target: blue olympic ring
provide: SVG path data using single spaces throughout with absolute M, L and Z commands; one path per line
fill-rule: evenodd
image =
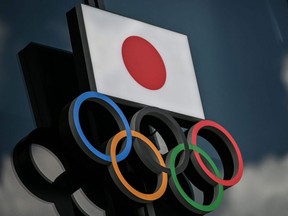
M 127 135 L 126 143 L 125 147 L 116 157 L 117 161 L 119 162 L 125 159 L 129 154 L 131 150 L 132 146 L 132 136 L 130 127 L 128 121 L 123 113 L 119 107 L 108 97 L 102 94 L 96 92 L 90 91 L 82 94 L 78 97 L 76 99 L 74 102 L 73 108 L 73 119 L 76 131 L 80 137 L 80 138 L 85 146 L 97 157 L 101 159 L 106 162 L 111 162 L 111 156 L 105 154 L 96 149 L 88 140 L 84 134 L 80 124 L 79 115 L 80 108 L 82 104 L 85 100 L 98 99 L 102 100 L 108 104 L 115 110 L 122 121 L 124 125 Z

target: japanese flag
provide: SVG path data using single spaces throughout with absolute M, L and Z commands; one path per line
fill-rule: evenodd
M 138 21 L 91 7 L 85 5 L 81 5 L 76 9 L 77 19 L 77 24 L 79 27 L 82 50 L 84 54 L 86 68 L 88 75 L 90 89 L 124 101 L 143 106 L 154 106 L 185 116 L 204 119 L 204 115 L 188 41 L 186 35 L 181 34 Z

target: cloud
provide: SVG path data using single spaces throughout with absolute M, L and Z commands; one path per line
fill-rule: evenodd
M 38 215 L 45 216 L 59 215 L 53 203 L 46 202 L 38 198 L 28 191 L 22 184 L 16 175 L 13 166 L 11 158 L 6 155 L 2 159 L 2 169 L 0 175 L 0 216 L 40 216 Z M 31 154 L 32 152 L 34 162 L 41 171 L 43 175 L 45 175 L 48 181 L 53 181 L 65 170 L 57 159 L 55 155 L 49 151 L 45 150 L 45 148 L 37 145 L 33 145 L 31 149 Z M 79 189 L 74 193 L 72 197 L 75 201 L 79 208 L 82 212 L 86 212 L 90 216 L 102 216 L 106 214 L 103 211 L 88 199 L 81 189 Z
M 51 212 L 55 212 L 53 204 L 48 203 L 40 200 L 27 191 L 19 182 L 17 178 L 14 173 L 12 166 L 12 162 L 8 156 L 3 156 L 3 163 L 1 175 L 0 190 L 0 215 L 7 216 L 39 216 L 39 215 L 44 216 L 52 216 Z
M 224 196 L 224 201 L 220 209 L 210 215 L 232 216 L 260 216 L 283 215 L 287 215 L 288 209 L 288 155 L 281 159 L 273 157 L 268 158 L 257 164 L 247 165 L 245 168 L 244 176 L 239 184 L 225 191 Z
M 266 0 L 266 5 L 270 18 L 271 23 L 273 28 L 274 34 L 277 42 L 282 43 L 284 42 L 283 35 L 281 31 L 280 26 L 277 20 L 274 10 L 272 8 L 270 0 Z
M 220 209 L 207 215 L 211 216 L 215 215 L 228 216 L 259 216 L 286 215 L 288 211 L 288 155 L 282 158 L 271 157 L 267 158 L 261 162 L 254 164 L 246 164 L 243 178 L 237 185 L 225 191 L 224 196 L 224 200 Z M 10 157 L 4 155 L 3 160 L 3 168 L 1 173 L 0 192 L 0 215 L 7 216 L 35 216 L 58 215 L 52 203 L 45 202 L 39 199 L 26 190 L 18 180 L 14 172 Z M 46 156 L 44 149 L 33 149 L 33 153 L 39 156 L 33 157 L 37 164 L 51 180 L 55 179 L 55 172 L 53 175 L 51 167 L 46 167 L 47 163 L 54 167 L 59 176 L 62 171 L 61 167 L 57 169 L 55 158 Z M 88 200 L 80 190 L 74 193 L 74 198 L 84 211 L 91 215 L 99 216 L 104 214 L 100 209 Z M 45 160 L 40 163 L 36 162 L 40 159 Z

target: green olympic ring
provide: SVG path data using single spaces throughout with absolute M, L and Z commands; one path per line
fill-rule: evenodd
M 206 205 L 200 204 L 190 198 L 184 190 L 181 185 L 177 177 L 175 165 L 176 159 L 178 154 L 185 149 L 184 144 L 180 144 L 174 148 L 173 149 L 171 155 L 170 161 L 169 162 L 171 171 L 171 175 L 169 179 L 169 183 L 173 193 L 178 198 L 181 203 L 189 209 L 200 214 L 207 213 L 213 211 L 219 207 L 221 203 L 223 198 L 223 194 L 224 190 L 223 185 L 218 184 L 217 188 L 216 189 L 217 193 L 217 197 L 215 198 L 213 202 L 208 205 Z M 197 146 L 190 144 L 189 145 L 189 150 L 192 150 L 197 152 L 204 157 L 211 166 L 213 170 L 217 177 L 221 176 L 220 172 L 215 164 L 209 155 L 200 148 Z

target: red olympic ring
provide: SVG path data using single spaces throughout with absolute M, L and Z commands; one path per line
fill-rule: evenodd
M 227 180 L 219 178 L 212 173 L 206 166 L 201 158 L 200 154 L 196 151 L 194 151 L 194 154 L 198 163 L 206 175 L 215 182 L 219 184 L 221 184 L 228 187 L 237 184 L 240 180 L 243 174 L 243 170 L 244 168 L 242 156 L 239 148 L 236 142 L 230 133 L 223 127 L 215 122 L 208 120 L 204 120 L 199 122 L 192 128 L 191 140 L 193 145 L 197 145 L 197 136 L 200 130 L 204 128 L 205 127 L 211 127 L 215 128 L 225 135 L 228 140 L 232 145 L 235 151 L 237 156 L 237 160 L 238 168 L 236 173 L 236 175 L 234 171 L 234 174 L 232 178 Z

